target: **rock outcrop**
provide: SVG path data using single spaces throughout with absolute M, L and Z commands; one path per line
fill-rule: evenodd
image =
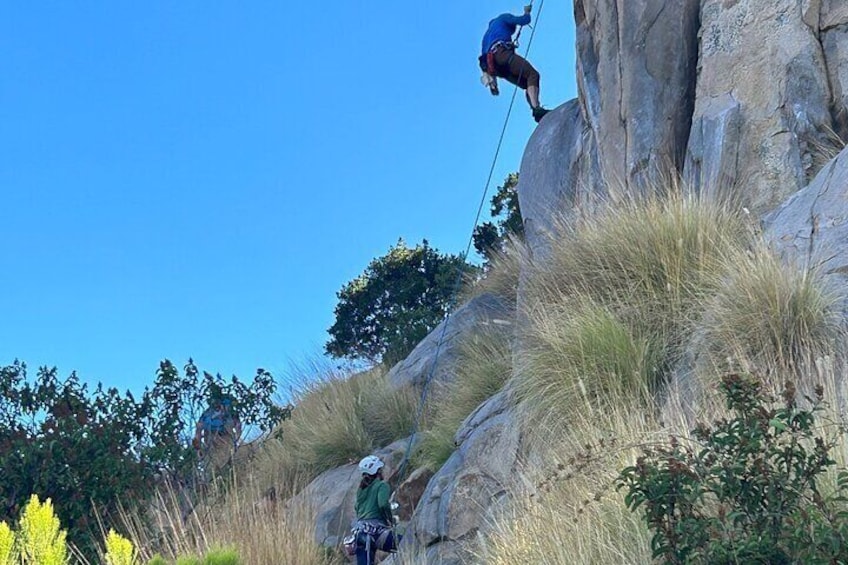
M 512 404 L 508 392 L 501 392 L 484 403 L 466 419 L 455 437 L 457 449 L 430 481 L 423 495 L 407 532 L 406 543 L 426 550 L 426 562 L 447 565 L 458 565 L 469 562 L 468 552 L 476 540 L 476 534 L 497 509 L 511 497 L 526 489 L 517 471 L 521 452 L 521 433 L 512 414 Z
M 502 299 L 492 294 L 481 294 L 457 309 L 446 322 L 442 322 L 419 343 L 406 359 L 398 363 L 389 371 L 388 378 L 393 387 L 401 387 L 410 385 L 420 388 L 433 371 L 432 378 L 434 382 L 445 382 L 451 380 L 456 362 L 457 347 L 463 336 L 476 328 L 487 326 L 509 325 L 514 317 L 514 310 Z M 438 353 L 438 363 L 433 367 Z
M 543 257 L 546 253 L 547 243 L 555 234 L 554 218 L 550 210 L 555 210 L 564 215 L 587 213 L 605 198 L 605 193 L 595 188 L 602 185 L 594 137 L 583 118 L 578 100 L 574 99 L 551 111 L 537 127 L 529 141 L 522 160 L 519 177 L 518 196 L 524 222 L 526 240 L 535 254 Z
M 766 218 L 766 237 L 771 243 L 786 259 L 802 267 L 817 267 L 825 277 L 830 279 L 835 288 L 843 288 L 848 282 L 848 187 L 848 149 L 845 149 L 833 160 L 825 166 L 810 185 L 793 195 L 773 213 Z
M 814 170 L 816 146 L 828 143 L 827 133 L 831 128 L 829 79 L 818 31 L 820 1 L 780 0 L 702 0 L 701 24 L 695 109 L 685 167 L 686 180 L 702 194 L 732 199 L 758 213 L 764 213 L 804 186 Z
M 721 199 L 765 218 L 765 236 L 786 258 L 819 265 L 835 286 L 848 284 L 848 149 L 829 162 L 848 138 L 848 0 L 575 0 L 578 98 L 556 108 L 543 119 L 529 141 L 521 163 L 518 192 L 527 238 L 535 260 L 544 260 L 559 222 L 591 213 L 608 200 L 624 195 L 642 195 L 657 175 L 680 173 L 688 186 L 704 197 Z M 492 397 L 467 419 L 456 435 L 457 450 L 431 478 L 419 473 L 408 487 L 410 502 L 424 489 L 410 522 L 406 543 L 426 552 L 427 563 L 464 563 L 489 518 L 506 502 L 533 489 L 520 479 L 519 466 L 528 456 L 507 392 Z M 439 362 L 432 376 L 443 383 L 453 378 L 460 338 L 480 326 L 515 322 L 515 309 L 493 295 L 482 295 L 453 313 L 446 330 L 441 325 L 389 373 L 393 386 L 422 385 L 430 374 L 438 349 Z M 320 511 L 316 539 L 335 542 L 339 525 L 349 521 L 351 502 L 345 499 L 355 482 L 355 467 L 344 467 L 318 478 L 307 495 L 318 501 Z M 522 342 L 519 327 L 514 353 L 518 359 Z
M 694 101 L 699 0 L 574 0 L 574 11 L 577 30 L 578 84 L 583 117 L 593 132 L 597 145 L 603 180 L 612 191 L 621 187 L 630 192 L 641 192 L 652 176 L 671 167 L 679 170 L 682 166 Z

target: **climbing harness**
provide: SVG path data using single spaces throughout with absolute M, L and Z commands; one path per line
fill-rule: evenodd
M 434 359 L 423 385 L 408 444 L 397 474 L 399 484 L 403 480 L 411 455 L 425 405 L 431 382 L 435 374 L 444 340 L 451 317 L 451 314 L 463 276 L 462 266 L 470 252 L 473 244 L 473 232 L 478 223 L 484 207 L 503 143 L 519 86 L 515 85 L 488 175 L 477 211 L 472 229 L 472 235 L 469 239 L 466 249 L 460 256 L 461 260 L 457 268 L 457 274 L 453 289 L 451 293 L 451 298 L 434 353 Z M 531 26 L 531 33 L 524 56 L 528 57 L 537 26 Z M 536 19 L 537 23 L 540 18 L 544 4 L 544 0 L 540 0 Z

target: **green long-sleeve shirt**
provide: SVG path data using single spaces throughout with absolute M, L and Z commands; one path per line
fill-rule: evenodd
M 380 479 L 376 479 L 366 488 L 357 490 L 355 509 L 357 519 L 364 520 L 375 519 L 385 521 L 385 523 L 390 524 L 392 515 L 389 501 L 390 493 L 390 488 L 388 484 Z

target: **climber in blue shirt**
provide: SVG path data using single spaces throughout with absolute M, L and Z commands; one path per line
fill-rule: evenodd
M 484 81 L 494 95 L 499 94 L 495 77 L 501 77 L 525 90 L 525 96 L 531 108 L 534 119 L 538 122 L 549 111 L 541 106 L 539 96 L 540 75 L 530 63 L 516 53 L 516 45 L 512 39 L 518 26 L 528 25 L 531 20 L 530 13 L 533 6 L 527 5 L 524 9 L 524 15 L 518 16 L 506 13 L 491 20 L 482 42 L 482 54 L 480 58 L 480 65 L 484 72 Z

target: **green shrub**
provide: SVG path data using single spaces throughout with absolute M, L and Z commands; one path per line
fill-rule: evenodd
M 182 557 L 178 557 L 176 561 L 176 565 L 204 565 L 201 559 L 197 557 L 192 557 L 184 556 Z
M 840 472 L 836 496 L 826 496 L 822 488 L 823 475 L 835 462 L 829 453 L 835 444 L 814 435 L 815 414 L 821 411 L 822 388 L 818 387 L 816 403 L 808 410 L 798 408 L 794 384 L 788 383 L 781 403 L 777 404 L 763 392 L 762 382 L 746 376 L 728 375 L 721 380 L 721 390 L 734 417 L 718 420 L 711 429 L 701 423 L 692 433 L 700 445 L 691 447 L 673 436 L 669 445 L 648 448 L 635 464 L 620 473 L 618 487 L 626 492 L 625 503 L 634 512 L 639 511 L 653 532 L 653 556 L 669 563 L 832 563 L 848 561 L 848 514 L 845 503 L 848 492 L 848 472 Z
M 167 561 L 161 556 L 160 555 L 156 555 L 148 561 L 148 565 L 168 565 Z
M 105 540 L 105 546 L 106 550 L 105 557 L 107 565 L 134 565 L 137 561 L 137 553 L 131 541 L 116 533 L 114 530 L 110 529 Z

